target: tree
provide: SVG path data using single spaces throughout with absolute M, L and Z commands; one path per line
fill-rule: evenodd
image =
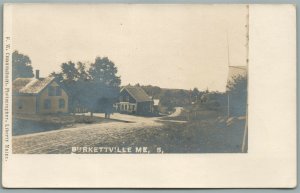
M 61 72 L 57 73 L 56 72 L 52 72 L 51 75 L 52 76 L 56 77 L 60 82 L 62 81 L 69 82 L 67 83 L 75 82 L 79 80 L 88 80 L 89 78 L 89 76 L 86 70 L 86 64 L 82 62 L 78 62 L 76 65 L 74 62 L 70 61 L 61 64 Z
M 49 75 L 52 77 L 55 77 L 58 82 L 63 82 L 64 80 L 63 75 L 60 71 L 60 73 L 53 72 Z
M 92 117 L 94 112 L 101 112 L 106 114 L 106 118 L 109 118 L 109 113 L 112 113 L 113 103 L 115 103 L 119 93 L 120 77 L 116 76 L 117 71 L 117 67 L 107 58 L 103 58 L 97 57 L 94 64 L 92 64 L 88 69 L 86 64 L 82 62 L 75 63 L 71 61 L 61 64 L 61 71 L 57 73 L 53 72 L 51 75 L 55 77 L 64 87 L 67 91 L 69 96 L 69 106 L 74 113 L 77 106 L 83 106 L 90 111 Z
M 62 73 L 65 81 L 66 80 L 68 82 L 72 82 L 77 81 L 79 76 L 80 76 L 79 73 L 78 69 L 76 67 L 75 63 L 71 61 L 70 61 L 66 63 L 63 63 L 61 66 Z
M 78 62 L 77 65 L 77 69 L 78 77 L 76 77 L 80 80 L 87 80 L 89 79 L 89 75 L 86 68 L 86 64 L 81 62 Z
M 165 107 L 167 107 L 167 110 L 170 111 L 176 106 L 175 101 L 174 103 L 174 98 L 172 92 L 170 90 L 166 90 L 162 95 L 160 99 L 160 104 Z
M 192 100 L 193 102 L 197 102 L 200 97 L 200 90 L 199 92 L 198 88 L 194 88 L 191 93 Z
M 236 78 L 235 76 L 231 82 L 230 81 L 227 87 L 227 91 L 230 98 L 230 111 L 232 115 L 240 116 L 246 114 L 247 106 L 247 76 L 237 76 Z
M 31 67 L 31 62 L 30 58 L 26 55 L 22 54 L 17 51 L 14 51 L 12 54 L 12 79 L 14 80 L 17 78 L 30 78 L 34 77 L 33 70 L 32 65 Z
M 118 70 L 114 63 L 111 61 L 106 57 L 100 58 L 102 57 L 97 57 L 94 63 L 92 63 L 88 71 L 88 73 L 90 77 L 92 80 L 103 84 L 109 86 L 115 87 L 119 87 L 121 83 L 120 77 L 118 76 L 117 75 Z
M 161 88 L 157 86 L 148 85 L 146 86 L 141 86 L 149 96 L 151 96 L 156 99 L 159 99 L 161 96 L 162 90 Z
M 78 95 L 77 96 L 78 102 L 88 108 L 92 117 L 94 112 L 105 113 L 105 118 L 109 118 L 109 115 L 106 114 L 110 114 L 113 110 L 113 104 L 118 101 L 117 100 L 119 92 L 119 88 L 105 85 L 101 85 L 99 82 L 91 81 L 78 81 L 77 84 L 77 91 L 81 92 L 76 94 Z
M 233 80 L 228 83 L 227 88 L 228 91 L 234 93 L 241 93 L 241 92 L 245 94 L 245 93 L 247 90 L 247 76 L 242 76 L 241 75 L 234 77 Z

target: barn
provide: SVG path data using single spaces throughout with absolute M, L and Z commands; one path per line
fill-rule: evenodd
M 147 93 L 139 86 L 125 86 L 120 90 L 119 101 L 115 106 L 117 111 L 123 113 L 133 114 L 140 115 L 151 115 L 153 112 L 153 101 L 151 97 L 147 95 Z
M 54 77 L 50 77 L 42 78 L 39 77 L 39 71 L 36 72 L 36 77 L 32 78 L 18 78 L 14 80 L 12 85 L 13 91 L 13 113 L 22 114 L 43 114 L 64 113 L 68 113 L 68 97 L 67 93 L 56 81 Z

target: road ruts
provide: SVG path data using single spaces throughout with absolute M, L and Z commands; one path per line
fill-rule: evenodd
M 17 136 L 13 136 L 13 153 L 18 154 L 32 154 L 67 153 L 71 153 L 71 148 L 75 146 L 90 146 L 92 147 L 103 142 L 108 143 L 114 144 L 114 139 L 119 139 L 123 137 L 127 137 L 134 131 L 140 129 L 147 129 L 162 126 L 162 123 L 157 122 L 152 118 L 139 118 L 133 123 L 115 122 L 95 124 L 85 126 L 78 128 L 70 128 L 40 133 Z

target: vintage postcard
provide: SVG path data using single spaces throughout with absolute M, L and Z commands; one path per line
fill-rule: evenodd
M 256 93 L 262 93 L 256 81 L 259 77 L 264 87 L 272 87 L 274 83 L 269 81 L 268 75 L 274 76 L 276 72 L 271 70 L 262 78 L 259 74 L 266 68 L 281 68 L 271 61 L 263 57 L 278 56 L 273 45 L 281 41 L 282 49 L 289 51 L 287 56 L 282 53 L 282 57 L 276 60 L 282 62 L 287 58 L 283 76 L 290 76 L 289 80 L 282 78 L 276 80 L 278 86 L 295 85 L 295 77 L 292 70 L 295 66 L 295 8 L 291 5 L 273 6 L 235 5 L 165 4 L 91 4 L 8 4 L 4 6 L 3 67 L 3 186 L 8 187 L 237 187 L 260 187 L 261 183 L 246 182 L 247 172 L 239 184 L 220 179 L 213 183 L 209 180 L 195 181 L 197 170 L 202 179 L 212 169 L 215 176 L 217 171 L 209 160 L 225 160 L 223 166 L 216 162 L 216 167 L 231 167 L 237 164 L 229 161 L 241 159 L 245 162 L 257 161 L 268 162 L 276 153 L 265 155 L 266 160 L 262 160 L 258 157 L 266 150 L 265 143 L 260 144 L 259 134 L 255 131 L 262 129 L 261 134 L 265 135 L 266 143 L 272 145 L 273 135 L 254 123 L 263 117 L 254 117 L 264 110 L 264 106 L 255 106 Z M 292 165 L 284 171 L 293 171 L 295 164 L 295 114 L 293 110 L 295 87 L 286 87 L 285 95 L 292 104 L 286 106 L 279 101 L 275 108 L 279 111 L 291 111 L 288 128 L 277 128 L 287 130 L 288 134 L 282 136 L 282 151 L 287 143 L 291 152 L 277 152 L 279 157 L 286 156 L 288 163 Z M 269 11 L 272 16 L 279 11 L 284 18 L 278 21 L 272 19 L 264 21 L 284 26 L 278 28 L 286 31 L 276 31 L 273 41 L 261 40 L 265 25 L 262 20 L 264 11 Z M 295 177 L 292 172 L 280 181 L 280 177 L 272 183 L 264 182 L 266 186 L 294 187 Z M 177 175 L 191 175 L 179 184 L 171 176 L 182 163 L 189 163 L 193 165 L 185 165 L 186 170 L 179 169 Z M 262 46 L 275 52 L 260 55 Z M 42 179 L 52 178 L 59 172 L 65 173 L 51 182 Z M 269 100 L 281 96 L 283 90 L 277 90 Z M 202 159 L 201 166 L 195 168 L 196 159 Z M 222 175 L 232 175 L 220 169 Z M 158 168 L 163 174 L 154 175 Z M 249 169 L 256 167 L 246 164 Z M 286 40 L 280 36 L 291 38 Z M 121 180 L 121 176 L 129 180 Z M 271 108 L 267 113 L 273 113 Z M 74 170 L 80 170 L 76 175 Z

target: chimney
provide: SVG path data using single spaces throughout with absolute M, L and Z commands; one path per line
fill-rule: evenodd
M 40 77 L 39 74 L 39 70 L 36 70 L 35 77 L 37 79 L 41 78 Z

